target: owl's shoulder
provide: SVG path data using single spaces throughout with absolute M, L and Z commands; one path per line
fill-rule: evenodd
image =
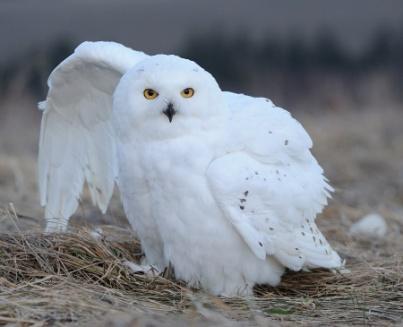
M 269 99 L 263 98 L 257 98 L 241 94 L 237 94 L 229 92 L 224 92 L 224 97 L 230 112 L 229 127 L 232 141 L 246 149 L 256 154 L 274 159 L 284 156 L 298 157 L 305 156 L 312 146 L 312 140 L 302 125 L 286 110 L 276 106 Z

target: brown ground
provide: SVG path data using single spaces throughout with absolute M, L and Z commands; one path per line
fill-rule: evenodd
M 35 112 L 31 101 L 22 99 L 18 103 L 3 101 L 0 110 L 0 266 L 0 324 L 16 324 L 41 326 L 54 324 L 93 325 L 140 326 L 150 321 L 157 325 L 187 325 L 190 321 L 196 325 L 232 325 L 237 321 L 242 325 L 339 325 L 375 325 L 403 324 L 403 236 L 403 108 L 371 108 L 361 111 L 314 112 L 309 114 L 295 114 L 310 133 L 315 143 L 314 152 L 337 190 L 330 204 L 318 220 L 321 228 L 337 251 L 346 259 L 349 272 L 335 273 L 324 271 L 287 274 L 278 289 L 258 288 L 253 299 L 218 299 L 198 291 L 191 291 L 162 277 L 150 278 L 130 273 L 122 263 L 125 259 L 137 259 L 140 252 L 139 246 L 125 227 L 127 223 L 118 200 L 114 200 L 107 215 L 103 217 L 88 204 L 82 206 L 72 221 L 75 226 L 102 224 L 107 236 L 96 241 L 85 233 L 45 237 L 40 231 L 43 225 L 35 181 L 36 167 L 35 156 L 39 117 Z M 384 216 L 388 225 L 388 236 L 383 240 L 354 239 L 347 234 L 352 223 L 366 214 L 375 211 Z

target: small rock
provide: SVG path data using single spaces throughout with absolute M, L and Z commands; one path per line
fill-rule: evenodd
M 102 239 L 104 235 L 103 232 L 102 228 L 98 227 L 88 233 L 91 235 L 96 241 L 97 239 L 97 241 Z
M 380 214 L 372 213 L 362 218 L 351 226 L 349 231 L 350 235 L 359 237 L 368 238 L 372 238 L 379 239 L 385 237 L 387 230 L 387 225 L 384 218 Z

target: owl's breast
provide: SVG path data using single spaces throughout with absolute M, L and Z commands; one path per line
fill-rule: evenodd
M 156 204 L 161 201 L 171 203 L 177 206 L 183 205 L 184 200 L 200 203 L 209 202 L 211 197 L 207 191 L 206 170 L 213 157 L 210 146 L 209 146 L 199 139 L 186 138 L 148 144 L 142 151 L 143 155 L 141 159 L 142 163 L 142 168 L 146 182 L 155 197 Z
M 150 142 L 122 145 L 119 149 L 119 184 L 123 197 L 128 198 L 126 202 L 135 203 L 138 210 L 149 215 L 158 220 L 169 215 L 180 221 L 182 217 L 182 212 L 192 211 L 194 217 L 199 212 L 211 211 L 216 205 L 208 186 L 206 176 L 206 170 L 214 156 L 211 143 L 200 137 L 195 138 L 187 137 L 161 141 Z

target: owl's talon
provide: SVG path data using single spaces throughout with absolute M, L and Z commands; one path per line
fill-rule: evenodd
M 127 267 L 134 273 L 142 273 L 147 276 L 154 277 L 159 276 L 161 273 L 158 268 L 155 267 L 151 265 L 140 265 L 134 262 L 125 260 L 123 263 L 123 265 Z

